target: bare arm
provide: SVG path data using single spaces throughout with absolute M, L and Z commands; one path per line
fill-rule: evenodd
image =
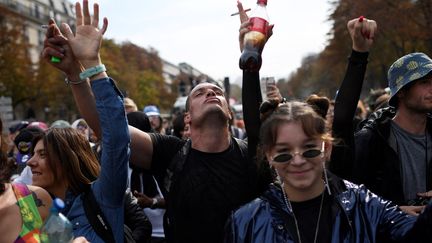
M 50 207 L 51 209 L 52 200 L 50 196 L 46 190 L 42 188 L 35 186 L 33 186 L 29 185 L 28 187 L 33 193 L 35 202 L 40 215 L 43 221 L 45 221 L 49 215 Z

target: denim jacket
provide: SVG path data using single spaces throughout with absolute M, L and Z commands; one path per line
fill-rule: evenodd
M 122 95 L 115 85 L 112 79 L 108 78 L 91 81 L 91 85 L 95 98 L 98 115 L 102 132 L 102 144 L 103 148 L 101 158 L 101 171 L 99 177 L 92 185 L 93 193 L 100 207 L 112 229 L 116 242 L 123 242 L 124 228 L 124 212 L 123 201 L 127 185 L 127 170 L 130 151 L 129 147 L 130 143 L 130 139 L 127 122 L 122 99 Z M 66 215 L 73 225 L 73 232 L 75 237 L 84 236 L 89 242 L 104 242 L 98 236 L 89 223 L 84 211 L 83 204 L 80 195 L 74 195 L 68 190 L 65 201 L 66 206 L 62 213 Z

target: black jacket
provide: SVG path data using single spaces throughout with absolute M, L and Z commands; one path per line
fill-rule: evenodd
M 387 199 L 391 200 L 400 205 L 407 205 L 403 193 L 400 158 L 395 150 L 391 145 L 390 137 L 391 125 L 391 121 L 395 114 L 395 110 L 391 107 L 387 107 L 379 110 L 373 114 L 361 124 L 361 129 L 355 135 L 355 161 L 353 167 L 353 181 L 356 183 L 363 183 L 372 191 Z M 430 166 L 431 162 L 429 160 L 427 172 L 427 191 L 432 190 L 431 181 L 432 171 Z M 427 123 L 427 129 L 432 135 L 432 119 L 428 116 Z
M 133 239 L 137 242 L 151 242 L 152 227 L 151 223 L 141 207 L 138 205 L 137 200 L 128 188 L 125 194 L 124 207 L 124 223 L 132 232 Z

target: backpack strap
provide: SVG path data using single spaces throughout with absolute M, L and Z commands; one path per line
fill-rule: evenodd
M 95 197 L 91 188 L 91 184 L 87 184 L 85 189 L 81 196 L 83 203 L 85 213 L 88 220 L 93 229 L 100 238 L 105 242 L 111 243 L 115 243 L 114 236 L 112 230 L 101 209 Z
M 166 192 L 168 192 L 167 195 L 171 190 L 173 185 L 177 179 L 180 173 L 183 169 L 184 165 L 186 161 L 191 148 L 191 141 L 192 140 L 188 139 L 181 149 L 180 149 L 172 159 L 167 169 L 165 178 L 164 179 L 164 187 Z
M 238 145 L 241 152 L 241 155 L 244 160 L 248 155 L 248 144 L 245 140 L 234 137 L 234 139 L 237 144 Z

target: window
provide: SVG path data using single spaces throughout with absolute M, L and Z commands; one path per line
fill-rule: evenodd
M 67 7 L 65 3 L 66 2 L 62 2 L 63 7 L 64 9 L 64 13 L 67 15 L 69 15 L 69 12 Z
M 34 10 L 35 16 L 35 18 L 40 19 L 40 11 L 39 6 L 36 2 L 34 7 L 35 12 Z

